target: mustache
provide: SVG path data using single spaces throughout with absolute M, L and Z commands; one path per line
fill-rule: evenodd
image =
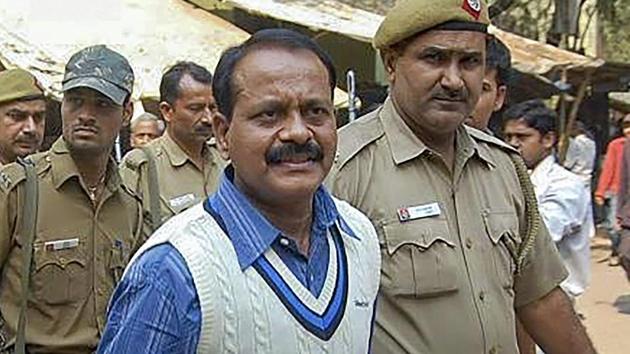
M 433 92 L 431 96 L 433 99 L 437 99 L 451 101 L 466 101 L 469 97 L 469 91 L 464 88 L 458 90 L 454 90 L 446 89 L 442 87 L 438 87 L 433 90 Z
M 73 127 L 73 130 L 91 130 L 97 132 L 99 130 L 97 126 L 92 124 L 78 124 Z
M 194 126 L 193 130 L 196 132 L 207 132 L 208 130 L 212 131 L 212 124 L 208 122 L 201 122 Z
M 38 137 L 36 133 L 34 132 L 23 132 L 15 139 L 15 143 L 20 143 L 35 144 L 39 142 Z
M 318 161 L 323 160 L 323 152 L 321 147 L 313 140 L 308 140 L 305 144 L 289 143 L 284 143 L 281 145 L 276 146 L 269 149 L 265 156 L 266 162 L 272 164 L 279 163 L 292 157 L 298 155 L 306 156 L 309 160 Z

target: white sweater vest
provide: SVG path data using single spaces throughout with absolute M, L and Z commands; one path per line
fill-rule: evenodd
M 218 353 L 267 353 L 271 354 L 320 353 L 358 354 L 368 352 L 371 328 L 380 275 L 380 252 L 376 233 L 368 218 L 345 202 L 335 200 L 339 213 L 359 239 L 347 235 L 338 227 L 339 232 L 329 232 L 328 239 L 330 253 L 328 271 L 323 289 L 318 299 L 303 286 L 271 248 L 251 266 L 242 271 L 231 241 L 213 218 L 200 204 L 173 218 L 163 225 L 136 254 L 128 269 L 138 256 L 152 247 L 167 242 L 173 245 L 182 255 L 193 278 L 201 308 L 202 322 L 197 354 Z

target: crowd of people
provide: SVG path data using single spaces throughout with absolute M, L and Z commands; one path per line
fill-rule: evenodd
M 485 0 L 401 0 L 389 12 L 374 37 L 374 46 L 380 51 L 390 87 L 389 96 L 380 107 L 337 131 L 333 98 L 337 78 L 332 58 L 311 38 L 287 29 L 265 29 L 223 53 L 213 73 L 194 62 L 180 61 L 164 71 L 160 86 L 159 116 L 145 112 L 131 121 L 134 72 L 125 57 L 102 44 L 84 48 L 68 59 L 62 84 L 62 135 L 48 151 L 38 152 L 43 140 L 46 108 L 44 91 L 31 74 L 19 68 L 0 72 L 0 349 L 0 353 L 530 353 L 596 353 L 574 307 L 575 299 L 587 289 L 590 277 L 590 240 L 594 233 L 590 187 L 592 165 L 581 164 L 578 133 L 564 167 L 557 157 L 557 114 L 538 99 L 517 103 L 503 111 L 510 83 L 510 51 L 501 41 L 487 33 L 489 18 Z M 622 137 L 610 143 L 594 202 L 614 204 L 607 223 L 616 256 L 630 270 L 630 146 Z M 119 164 L 110 155 L 122 126 L 131 123 L 131 149 Z M 487 127 L 492 114 L 502 111 L 501 139 Z

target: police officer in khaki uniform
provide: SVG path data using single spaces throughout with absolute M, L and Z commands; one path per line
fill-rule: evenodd
M 0 72 L 0 165 L 15 162 L 18 157 L 24 157 L 37 151 L 41 146 L 44 134 L 46 105 L 44 97 L 44 92 L 34 76 L 22 69 L 12 69 Z
M 142 225 L 142 209 L 138 200 L 122 185 L 115 162 L 109 157 L 116 137 L 124 121 L 131 117 L 132 107 L 130 100 L 134 77 L 130 65 L 123 56 L 103 46 L 94 46 L 83 49 L 72 56 L 66 66 L 62 89 L 64 93 L 61 108 L 63 135 L 48 152 L 31 155 L 36 179 L 27 179 L 28 169 L 18 164 L 8 164 L 0 173 L 0 262 L 2 269 L 0 284 L 0 314 L 4 322 L 0 337 L 0 349 L 21 352 L 21 309 L 25 308 L 25 344 L 27 353 L 91 353 L 96 349 L 100 335 L 105 326 L 105 315 L 109 298 L 134 250 L 139 247 Z M 37 198 L 37 207 L 25 212 L 28 193 Z M 38 191 L 33 194 L 27 181 L 33 181 Z M 30 277 L 23 277 L 24 269 L 30 269 Z M 24 283 L 29 285 L 26 294 L 22 288 Z M 28 221 L 35 209 L 36 219 Z M 32 224 L 35 228 L 32 233 L 28 231 Z M 30 255 L 33 262 L 25 261 Z
M 555 248 L 540 220 L 526 169 L 516 151 L 498 140 L 462 124 L 472 111 L 481 92 L 488 19 L 486 4 L 477 0 L 402 0 L 387 14 L 374 39 L 375 47 L 381 50 L 390 83 L 390 96 L 382 107 L 340 130 L 338 161 L 329 181 L 335 194 L 357 207 L 371 218 L 379 234 L 382 253 L 381 287 L 372 350 L 376 354 L 415 353 L 518 353 L 515 325 L 517 316 L 547 353 L 592 353 L 593 349 L 566 296 L 558 287 L 567 274 Z
M 164 221 L 201 201 L 216 190 L 222 170 L 226 163 L 220 156 L 212 138 L 211 116 L 216 112 L 216 104 L 212 92 L 212 75 L 208 70 L 192 62 L 179 62 L 166 71 L 161 80 L 160 89 L 161 101 L 159 110 L 167 123 L 166 133 L 161 137 L 153 141 L 143 149 L 132 150 L 125 158 L 121 165 L 120 170 L 125 185 L 137 193 L 143 201 L 147 218 L 145 218 L 145 232 L 148 236 Z

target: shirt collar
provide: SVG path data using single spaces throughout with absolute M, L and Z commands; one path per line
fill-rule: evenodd
M 388 97 L 385 102 L 379 115 L 379 118 L 388 141 L 394 162 L 398 165 L 413 159 L 419 156 L 428 149 L 424 143 L 416 136 L 399 115 L 395 108 L 391 97 Z
M 55 188 L 58 189 L 66 182 L 73 177 L 80 178 L 79 172 L 74 160 L 70 154 L 68 146 L 63 137 L 60 137 L 52 146 L 46 158 L 51 166 L 51 174 L 53 183 Z M 110 157 L 106 170 L 106 185 L 109 190 L 114 191 L 121 185 L 121 180 L 117 171 L 116 162 Z
M 531 173 L 530 177 L 532 181 L 544 180 L 551 170 L 556 162 L 554 154 L 551 154 L 540 162 L 538 164 Z
M 178 167 L 184 165 L 189 159 L 188 155 L 182 150 L 172 138 L 167 131 L 164 133 L 162 143 L 165 151 L 170 161 L 172 166 Z
M 397 112 L 391 97 L 388 97 L 385 102 L 379 115 L 381 122 L 389 144 L 394 162 L 399 165 L 415 158 L 430 150 L 413 132 Z M 479 146 L 477 142 L 471 137 L 463 125 L 457 128 L 456 150 L 459 157 L 460 153 L 466 159 L 476 154 L 484 161 L 494 166 L 494 162 L 491 156 Z
M 233 169 L 230 164 L 224 171 L 217 191 L 207 199 L 206 204 L 221 217 L 223 224 L 236 252 L 239 264 L 242 270 L 248 268 L 254 261 L 268 250 L 276 239 L 281 235 L 281 231 L 269 222 L 251 203 L 248 199 L 233 183 Z M 352 237 L 358 238 L 353 231 L 342 219 L 331 196 L 324 187 L 320 186 L 314 196 L 312 236 L 320 231 L 320 234 L 326 235 L 329 228 L 338 222 L 339 227 L 346 233 Z

